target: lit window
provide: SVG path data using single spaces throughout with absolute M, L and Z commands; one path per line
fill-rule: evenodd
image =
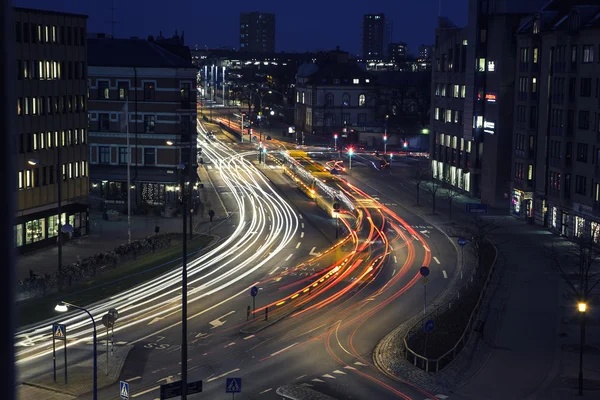
M 474 128 L 482 128 L 483 126 L 483 116 L 475 116 L 474 119 Z
M 466 96 L 466 85 L 461 85 L 461 93 L 460 97 L 462 98 L 465 98 Z
M 370 80 L 369 79 L 365 79 L 365 83 L 370 83 Z
M 34 96 L 34 98 L 32 98 L 32 115 L 37 115 L 37 100 Z
M 445 121 L 449 123 L 453 122 L 452 121 L 452 110 L 448 109 L 447 111 L 446 109 L 446 117 Z
M 305 92 L 302 92 L 302 104 L 305 104 Z
M 459 85 L 454 85 L 454 89 L 453 96 L 454 98 L 458 98 L 459 97 L 459 93 L 460 87 Z
M 38 135 L 37 133 L 33 133 L 32 135 L 33 141 L 33 150 L 37 150 L 38 148 Z
M 23 173 L 24 172 L 20 171 L 18 173 L 18 189 L 23 189 L 24 187 Z
M 534 77 L 532 79 L 532 87 L 531 89 L 532 93 L 536 93 L 537 91 L 537 79 L 538 78 Z
M 359 79 L 354 78 L 353 80 L 353 84 L 359 84 Z
M 533 166 L 534 165 L 530 164 L 528 166 L 528 180 L 533 180 Z
M 467 44 L 468 46 L 468 42 L 467 39 L 464 39 L 462 43 L 462 44 L 466 46 Z
M 488 61 L 487 67 L 488 65 L 488 71 L 490 72 L 494 72 L 495 70 L 495 61 Z
M 534 48 L 533 51 L 533 64 L 538 63 L 539 51 L 539 49 L 538 48 Z
M 27 171 L 26 169 L 26 187 L 29 188 L 32 186 L 32 171 L 28 169 Z
M 78 178 L 79 176 L 79 163 L 75 162 L 74 164 L 75 172 L 75 178 Z
M 477 71 L 480 72 L 485 72 L 485 66 L 486 62 L 485 58 L 479 58 L 477 61 Z
M 434 116 L 435 120 L 439 120 L 440 109 L 437 106 L 435 109 L 435 115 L 434 113 L 435 117 Z
M 364 94 L 360 94 L 359 96 L 359 100 L 358 105 L 360 106 L 364 106 L 366 102 L 366 96 Z

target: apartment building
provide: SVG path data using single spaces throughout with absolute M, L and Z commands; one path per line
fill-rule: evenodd
M 17 174 L 17 211 L 14 231 L 15 247 L 22 253 L 56 243 L 59 225 L 69 224 L 75 235 L 85 235 L 88 230 L 89 209 L 87 199 L 89 191 L 88 178 L 87 85 L 87 54 L 86 31 L 87 16 L 81 15 L 31 9 L 15 8 L 14 13 L 17 67 L 15 111 L 17 115 L 15 129 L 17 148 L 16 166 Z M 59 201 L 62 214 L 59 221 Z
M 514 100 L 513 177 L 513 189 L 511 195 L 511 210 L 515 215 L 526 218 L 566 236 L 579 236 L 586 232 L 591 233 L 597 242 L 600 237 L 600 17 L 600 4 L 593 0 L 566 0 L 550 2 L 527 20 L 517 31 L 518 59 L 516 63 L 517 87 Z
M 261 53 L 275 53 L 275 14 L 259 12 L 247 12 L 240 14 L 240 51 L 245 51 Z
M 431 141 L 432 173 L 434 177 L 480 198 L 482 202 L 496 208 L 509 208 L 511 188 L 511 162 L 513 131 L 513 104 L 515 93 L 516 32 L 523 20 L 531 15 L 544 4 L 545 0 L 534 0 L 526 2 L 515 0 L 500 0 L 492 2 L 480 0 L 469 0 L 468 26 L 459 28 L 445 18 L 440 18 L 439 27 L 436 31 L 432 81 L 432 130 Z
M 101 198 L 107 204 L 125 204 L 128 196 L 132 195 L 132 204 L 163 205 L 175 203 L 178 198 L 178 166 L 181 162 L 187 166 L 196 164 L 196 77 L 198 70 L 189 59 L 185 59 L 150 41 L 138 39 L 89 38 L 88 43 L 89 77 L 89 108 L 90 166 L 91 192 L 96 199 Z M 128 185 L 127 166 L 129 162 L 130 172 Z M 192 172 L 194 179 L 198 176 Z

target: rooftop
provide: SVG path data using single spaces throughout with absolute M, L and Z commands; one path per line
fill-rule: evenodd
M 196 68 L 191 62 L 170 52 L 162 47 L 156 44 L 143 39 L 121 39 L 99 38 L 88 38 L 88 66 L 122 67 L 169 68 Z
M 18 7 L 14 7 L 14 11 L 30 13 L 56 15 L 73 17 L 88 18 L 88 16 L 83 14 L 68 13 L 49 10 L 34 9 L 30 8 Z

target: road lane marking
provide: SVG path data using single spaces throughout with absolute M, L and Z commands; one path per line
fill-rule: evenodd
M 301 245 L 301 242 L 298 242 L 297 246 L 296 247 L 297 250 Z
M 338 370 L 333 371 L 334 374 L 337 374 L 346 375 L 346 373 L 342 371 Z
M 235 342 L 232 342 L 228 344 L 223 347 L 225 348 L 235 345 Z
M 270 273 L 269 271 L 269 275 L 273 275 L 280 267 L 279 266 L 275 267 Z
M 298 380 L 308 375 L 305 374 L 303 375 L 302 375 L 296 378 L 296 380 Z
M 437 257 L 434 256 L 433 258 L 434 260 L 437 264 L 441 264 Z
M 131 382 L 142 378 L 141 376 L 137 376 L 129 379 L 124 380 L 127 382 Z
M 289 255 L 285 260 L 285 261 L 289 261 L 293 255 L 293 253 Z
M 236 372 L 240 370 L 241 369 L 237 368 L 233 370 L 232 370 L 218 376 L 216 376 L 207 380 L 207 382 L 210 382 L 226 376 L 232 373 Z
M 335 377 L 329 374 L 325 374 L 323 375 L 322 376 L 322 377 L 330 379 L 336 379 Z
M 394 254 L 394 263 L 397 263 L 397 258 Z
M 304 228 L 304 223 L 301 223 L 301 227 Z
M 355 370 L 357 369 L 351 366 L 348 365 L 343 368 L 345 369 L 351 370 Z
M 272 390 L 272 388 L 268 388 L 270 389 L 267 389 L 259 393 L 259 394 L 263 394 L 268 392 Z
M 300 237 L 303 238 L 305 233 L 303 232 L 302 231 Z
M 149 393 L 155 390 L 160 389 L 160 386 L 157 386 L 153 387 L 144 391 L 133 394 L 130 396 L 133 398 L 144 395 L 145 394 Z
M 271 354 L 271 358 L 272 357 L 281 353 L 297 345 L 300 342 L 297 342 L 280 350 L 276 352 Z
M 396 268 L 395 270 L 394 268 L 392 276 L 393 275 L 394 276 L 396 272 Z
M 121 342 L 117 342 L 114 344 L 119 345 L 125 345 L 129 342 L 119 341 Z
M 357 365 L 362 366 L 367 366 L 367 365 L 359 361 L 358 361 L 353 364 Z
M 308 383 L 303 383 L 298 386 L 308 387 L 312 387 L 314 386 Z
M 322 253 L 317 253 L 313 251 L 317 248 L 315 247 L 313 247 L 309 253 L 309 255 L 316 256 L 320 256 L 321 254 Z
M 250 335 L 246 337 L 245 336 L 244 340 L 247 340 L 252 338 L 256 336 L 254 335 Z
M 446 280 L 448 278 L 447 274 L 445 270 L 441 271 L 443 272 L 443 275 Z
M 236 312 L 234 311 L 230 311 L 230 312 L 208 323 L 213 327 L 210 329 L 214 329 L 225 324 L 226 321 L 222 321 L 220 320 L 234 313 Z
M 299 215 L 299 218 L 302 219 L 303 219 L 303 217 L 300 213 Z
M 326 382 L 320 379 L 316 378 L 311 380 L 314 382 L 318 382 L 322 383 Z

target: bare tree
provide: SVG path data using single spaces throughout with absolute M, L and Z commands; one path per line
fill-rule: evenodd
M 430 169 L 430 165 L 427 159 L 423 158 L 419 158 L 416 165 L 414 182 L 416 187 L 417 199 L 417 205 L 420 205 L 420 192 L 421 186 L 425 185 L 432 179 L 432 175 Z
M 454 227 L 448 232 L 449 236 L 457 238 L 464 238 L 472 244 L 468 247 L 470 251 L 477 260 L 477 265 L 478 269 L 482 267 L 486 250 L 491 241 L 491 236 L 492 232 L 500 228 L 501 226 L 495 219 L 482 217 L 483 216 L 475 215 L 469 223 L 463 224 Z
M 438 194 L 438 193 L 442 188 L 442 182 L 432 177 L 426 186 L 426 188 L 427 192 L 431 194 L 432 198 L 432 213 L 435 214 L 436 208 L 436 202 Z
M 449 210 L 449 218 L 451 221 L 452 217 L 452 209 L 454 201 L 454 200 L 460 196 L 460 193 L 451 186 L 447 186 L 444 190 L 442 195 L 444 199 L 448 202 Z

